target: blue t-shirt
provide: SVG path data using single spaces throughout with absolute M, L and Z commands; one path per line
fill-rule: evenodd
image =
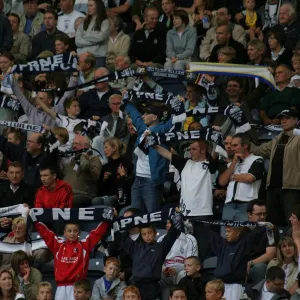
M 105 290 L 107 292 L 109 290 L 113 282 L 114 281 L 108 281 L 104 275 L 103 280 L 104 278 Z

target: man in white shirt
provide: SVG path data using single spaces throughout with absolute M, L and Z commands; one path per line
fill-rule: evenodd
M 285 277 L 285 273 L 281 267 L 275 266 L 268 269 L 266 273 L 266 279 L 253 286 L 252 289 L 247 291 L 248 297 L 253 300 L 263 300 L 280 299 L 284 300 L 285 299 L 290 299 L 290 293 L 284 289 Z
M 60 7 L 61 11 L 59 14 L 58 18 L 58 22 L 57 29 L 61 31 L 68 35 L 71 38 L 75 38 L 75 21 L 80 17 L 84 17 L 86 16 L 82 13 L 75 10 L 74 9 L 74 0 L 60 0 Z
M 258 194 L 264 172 L 264 162 L 262 157 L 253 155 L 249 150 L 250 148 L 250 141 L 246 134 L 236 134 L 232 139 L 231 146 L 235 154 L 232 162 L 228 168 L 220 175 L 219 182 L 220 186 L 225 186 L 228 184 L 224 208 L 223 209 L 222 220 L 248 221 L 247 208 L 247 204 L 252 200 L 258 198 Z

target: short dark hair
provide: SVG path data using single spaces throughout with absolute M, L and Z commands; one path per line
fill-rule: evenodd
M 76 288 L 81 288 L 86 292 L 91 292 L 91 290 L 92 290 L 90 281 L 87 279 L 82 279 L 77 281 L 72 285 Z
M 273 27 L 275 28 L 271 28 L 268 32 L 268 37 L 269 39 L 271 35 L 274 35 L 275 39 L 278 41 L 281 46 L 284 46 L 286 42 L 286 36 L 284 32 L 279 28 Z
M 123 215 L 128 212 L 131 212 L 133 216 L 138 216 L 142 215 L 142 211 L 140 209 L 132 207 L 129 208 L 128 208 L 124 211 Z
M 283 269 L 281 267 L 277 266 L 273 266 L 268 269 L 266 273 L 266 280 L 273 281 L 277 279 L 281 280 L 285 280 L 285 273 Z
M 189 23 L 189 19 L 188 15 L 186 11 L 182 10 L 178 9 L 180 10 L 175 10 L 173 14 L 173 18 L 175 16 L 180 18 L 185 25 L 187 25 Z
M 247 213 L 248 213 L 252 214 L 253 213 L 253 209 L 255 205 L 260 206 L 266 206 L 266 203 L 262 200 L 256 199 L 254 199 L 250 201 L 247 206 Z
M 23 171 L 22 172 L 24 171 L 24 167 L 23 164 L 18 161 L 14 161 L 10 163 L 8 167 L 9 170 L 10 167 L 19 168 Z
M 56 11 L 51 9 L 47 9 L 44 14 L 44 15 L 47 14 L 52 14 L 54 16 L 55 20 L 58 20 L 58 15 Z
M 9 13 L 8 16 L 8 17 L 11 16 L 17 18 L 18 22 L 19 25 L 20 23 L 20 18 L 18 14 L 13 13 Z
M 5 52 L 2 52 L 0 56 L 4 57 L 12 61 L 16 60 L 15 59 L 12 53 L 7 51 L 3 51 Z
M 13 128 L 10 128 L 9 133 L 8 131 L 7 135 L 10 134 L 14 134 L 16 139 L 17 139 L 21 140 L 23 136 L 21 131 L 17 129 Z
M 182 291 L 186 294 L 184 295 L 187 295 L 186 289 L 178 285 L 175 285 L 171 287 L 170 290 L 170 297 L 172 297 L 175 292 L 178 291 Z
M 248 150 L 250 149 L 251 141 L 248 135 L 244 133 L 240 133 L 236 134 L 232 137 L 235 138 L 239 138 L 241 140 L 241 144 L 244 145 L 248 145 Z
M 242 79 L 236 76 L 232 76 L 234 77 L 230 77 L 227 81 L 226 85 L 231 81 L 237 82 L 240 86 L 241 89 L 243 85 L 243 81 L 241 80 Z
M 76 225 L 80 231 L 80 223 L 78 221 L 74 220 L 73 221 L 71 220 L 68 221 L 66 221 L 64 225 L 64 229 L 66 229 L 66 226 L 71 225 Z
M 65 34 L 57 34 L 54 39 L 56 42 L 57 40 L 62 42 L 66 45 L 69 45 L 70 47 L 70 38 Z
M 51 160 L 50 162 L 46 161 L 42 161 L 40 165 L 40 173 L 41 171 L 50 170 L 51 174 L 55 174 L 57 175 L 59 174 L 58 169 L 56 165 L 56 164 L 51 163 Z
M 80 103 L 78 98 L 74 97 L 67 99 L 64 104 L 64 108 L 65 110 L 71 106 L 73 102 L 77 102 Z

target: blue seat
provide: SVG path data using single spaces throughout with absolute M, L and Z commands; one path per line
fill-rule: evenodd
M 156 240 L 167 233 L 167 230 L 165 229 L 157 229 L 157 231 Z

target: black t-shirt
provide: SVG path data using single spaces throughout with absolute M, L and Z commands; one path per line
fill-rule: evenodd
M 279 141 L 278 142 L 274 155 L 272 162 L 272 167 L 270 183 L 270 187 L 282 187 L 283 173 L 283 163 L 284 153 L 285 147 L 288 141 L 289 137 L 288 135 L 283 135 Z

